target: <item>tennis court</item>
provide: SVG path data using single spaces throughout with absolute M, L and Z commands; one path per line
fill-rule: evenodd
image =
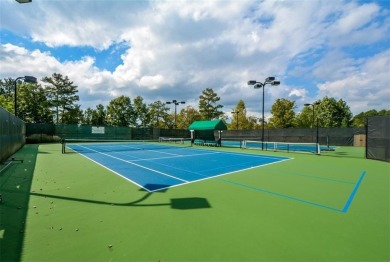
M 69 148 L 89 159 L 97 163 L 146 190 L 150 192 L 199 181 L 247 169 L 275 163 L 287 160 L 290 158 L 272 156 L 263 156 L 247 154 L 223 152 L 182 147 L 174 145 L 170 146 L 166 144 L 146 142 L 131 142 L 129 143 L 89 143 L 85 144 L 81 143 L 68 145 Z
M 59 144 L 27 145 L 15 155 L 15 159 L 24 159 L 23 163 L 12 163 L 1 173 L 0 180 L 3 202 L 0 206 L 2 214 L 0 241 L 3 261 L 273 261 L 389 261 L 389 229 L 389 175 L 390 167 L 388 163 L 364 159 L 362 148 L 339 147 L 335 150 L 319 155 L 230 148 L 191 147 L 178 145 L 142 144 L 118 144 L 68 143 L 66 154 L 62 154 Z

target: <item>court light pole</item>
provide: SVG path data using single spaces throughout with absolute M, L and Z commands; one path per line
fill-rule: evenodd
M 238 114 L 241 112 L 237 110 L 235 111 L 230 112 L 233 114 L 236 114 L 236 130 L 238 130 Z
M 18 80 L 24 80 L 24 82 L 31 83 L 37 83 L 37 78 L 36 78 L 32 76 L 26 76 L 22 77 L 17 77 L 14 82 L 14 113 L 16 117 L 18 116 L 17 113 L 17 84 Z
M 280 81 L 276 81 L 275 78 L 276 77 L 268 77 L 263 81 L 265 82 L 257 82 L 256 80 L 252 80 L 248 81 L 247 85 L 253 85 L 255 89 L 263 88 L 262 93 L 262 151 L 264 148 L 264 127 L 265 123 L 264 116 L 264 106 L 265 100 L 264 95 L 265 85 L 269 84 L 270 85 L 275 86 L 280 85 Z
M 312 128 L 314 128 L 315 116 L 315 106 L 320 104 L 320 102 L 316 101 L 318 102 L 312 103 L 305 103 L 304 106 L 312 106 Z M 318 119 L 317 117 L 316 130 L 316 142 L 318 145 L 319 141 L 319 130 L 318 123 Z
M 166 104 L 174 104 L 174 110 L 175 108 L 174 115 L 174 129 L 178 128 L 177 127 L 176 121 L 177 115 L 177 105 L 181 104 L 185 104 L 185 101 L 181 101 L 174 100 L 166 102 Z

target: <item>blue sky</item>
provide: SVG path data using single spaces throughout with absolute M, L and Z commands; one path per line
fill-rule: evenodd
M 211 87 L 221 98 L 222 109 L 229 115 L 240 99 L 244 101 L 249 115 L 261 116 L 261 90 L 255 90 L 246 84 L 248 80 L 262 81 L 269 76 L 276 76 L 281 82 L 280 86 L 265 86 L 265 109 L 267 117 L 273 103 L 279 98 L 294 100 L 297 106 L 296 113 L 306 104 L 326 96 L 345 100 L 354 114 L 373 109 L 390 109 L 390 26 L 390 1 L 296 0 L 292 1 L 274 0 L 254 1 L 250 0 L 192 1 L 171 0 L 167 1 L 101 0 L 35 0 L 27 4 L 20 4 L 13 0 L 0 0 L 0 78 L 34 75 L 39 79 L 57 73 L 67 75 L 78 87 L 82 109 L 100 104 L 106 105 L 117 96 L 126 95 L 132 99 L 139 95 L 149 104 L 155 101 L 186 100 L 186 106 L 198 107 L 198 97 L 204 89 Z

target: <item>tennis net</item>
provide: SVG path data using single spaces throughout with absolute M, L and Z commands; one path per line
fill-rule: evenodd
M 190 139 L 180 138 L 163 137 L 159 137 L 159 142 L 168 143 L 174 143 L 183 144 L 187 141 L 190 141 Z
M 103 153 L 121 151 L 149 150 L 156 150 L 171 149 L 178 148 L 191 147 L 191 140 L 182 138 L 179 142 L 172 143 L 172 141 L 167 141 L 162 139 L 156 140 L 103 140 L 81 139 L 63 139 L 61 143 L 62 145 L 62 153 L 64 154 L 69 152 L 88 153 L 94 153 L 98 152 Z
M 311 153 L 320 154 L 321 152 L 321 148 L 319 144 L 320 143 L 312 143 L 280 142 L 266 142 L 250 140 L 243 140 L 243 144 L 242 147 L 248 149 L 260 149 L 265 150 L 280 151 L 284 151 L 291 152 L 289 151 L 298 152 L 307 152 Z

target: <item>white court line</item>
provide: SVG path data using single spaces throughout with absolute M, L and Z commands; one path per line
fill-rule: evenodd
M 131 160 L 134 162 L 141 161 L 155 160 L 166 159 L 183 158 L 188 157 L 199 156 L 215 154 L 219 154 L 222 152 L 215 152 L 213 153 L 203 153 L 199 154 L 183 155 L 179 155 L 167 157 L 163 157 L 149 158 L 140 158 L 135 160 Z
M 294 158 L 289 158 L 285 159 L 281 159 L 278 161 L 272 162 L 270 163 L 253 166 L 237 170 L 224 173 L 212 176 L 203 175 L 203 174 L 199 172 L 191 171 L 166 165 L 163 166 L 165 166 L 173 168 L 177 170 L 188 172 L 198 176 L 202 178 L 200 178 L 195 180 L 192 180 L 184 184 L 188 184 L 189 184 L 206 180 L 213 179 L 220 179 L 220 177 L 227 175 L 244 171 L 269 165 L 276 164 L 280 162 L 289 161 L 287 160 L 291 160 Z M 150 191 L 151 192 L 158 191 L 163 189 L 175 187 L 183 185 L 183 184 L 176 184 L 178 185 L 173 185 L 163 188 L 159 188 L 158 190 Z
M 181 155 L 177 154 L 166 152 L 155 150 L 144 149 L 147 151 L 156 152 L 158 153 L 172 155 L 179 156 Z M 134 149 L 134 148 L 138 150 L 143 150 L 143 148 L 134 147 L 130 146 L 122 145 L 122 147 Z
M 80 153 L 77 154 L 82 155 L 80 156 L 84 157 L 100 166 L 121 177 L 141 188 L 149 192 L 151 192 L 151 191 L 141 185 L 130 179 L 106 166 L 85 155 Z
M 11 162 L 10 161 L 7 165 L 0 170 L 0 173 L 4 170 L 11 164 L 13 163 Z
M 182 181 L 186 183 L 190 182 L 183 179 L 167 174 L 166 173 L 143 166 L 124 159 L 122 159 L 118 157 L 112 156 L 112 155 L 101 152 L 98 151 L 81 145 L 76 145 L 85 149 L 93 151 L 100 154 L 105 155 L 112 158 L 125 162 L 139 167 L 156 173 L 169 177 L 173 178 L 177 180 Z
M 170 153 L 157 150 L 153 150 L 145 149 L 144 151 L 160 153 L 161 154 L 165 154 L 171 155 L 173 156 L 165 157 L 145 158 L 139 158 L 134 155 L 130 156 L 136 158 L 135 160 L 131 160 L 132 162 L 143 161 L 153 160 L 168 159 L 185 157 L 189 157 L 205 155 L 218 154 L 225 153 L 221 151 L 200 150 L 194 149 L 192 149 L 197 151 L 208 152 L 206 153 L 200 153 L 188 155 L 185 155 Z M 142 151 L 142 148 L 135 147 L 123 145 L 120 147 L 132 148 L 130 149 L 135 149 L 138 151 Z M 127 157 L 131 155 L 124 153 L 119 152 L 121 151 L 116 152 L 113 150 L 115 154 L 120 155 L 126 156 Z M 115 146 L 105 146 L 108 147 L 114 147 L 115 149 Z M 82 146 L 78 144 L 74 145 L 80 146 Z M 91 150 L 93 149 L 86 147 L 87 148 Z

